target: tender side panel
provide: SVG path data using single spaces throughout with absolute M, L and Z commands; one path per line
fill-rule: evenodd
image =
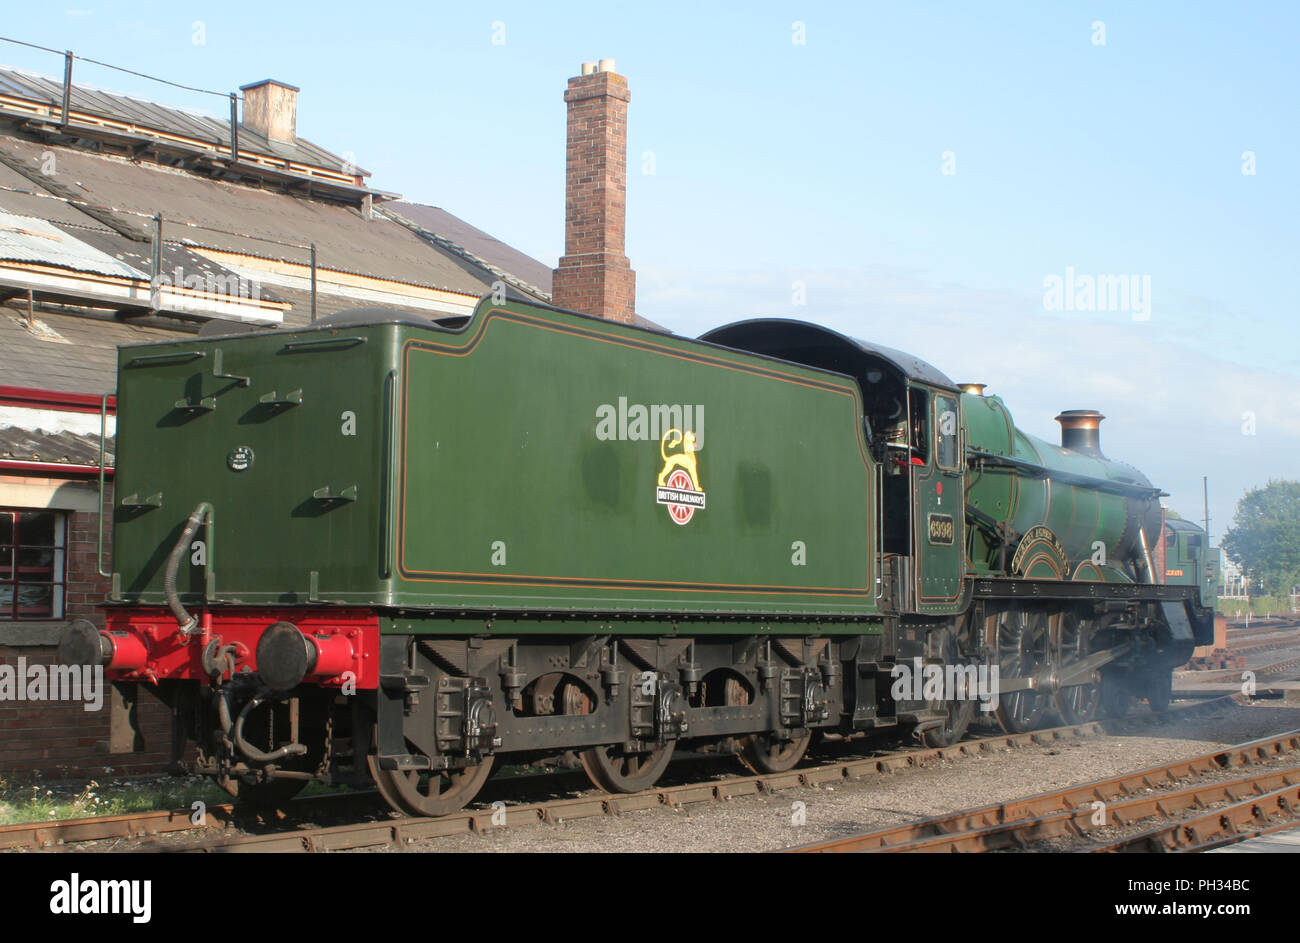
M 413 331 L 403 344 L 399 561 L 402 603 L 483 608 L 730 612 L 788 614 L 866 614 L 874 609 L 874 474 L 864 446 L 858 390 L 847 378 L 537 309 L 482 309 L 463 335 L 445 339 Z M 688 454 L 668 431 L 680 425 L 696 431 L 699 449 Z M 664 484 L 697 504 L 689 514 L 665 501 Z

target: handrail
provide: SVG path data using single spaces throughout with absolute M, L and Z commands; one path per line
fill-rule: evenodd
M 103 513 L 105 494 L 105 457 L 107 406 L 109 394 L 104 393 L 101 400 L 101 425 L 99 445 L 99 479 L 98 498 L 97 573 L 102 578 L 112 578 L 112 573 L 104 571 L 104 544 Z
M 299 341 L 287 343 L 281 348 L 281 352 L 289 353 L 314 350 L 331 349 L 345 349 L 366 343 L 366 338 L 362 336 L 349 336 L 345 337 L 334 337 L 317 340 Z
M 968 447 L 966 453 L 967 465 L 1010 468 L 1036 478 L 1047 478 L 1066 484 L 1090 488 L 1094 490 L 1126 496 L 1151 499 L 1167 495 L 1161 489 L 1108 479 L 1101 479 L 1096 477 L 1049 467 L 1025 460 Z
M 380 510 L 381 534 L 381 579 L 390 579 L 393 571 L 392 557 L 393 553 L 394 531 L 391 520 L 394 504 L 394 485 L 393 481 L 395 464 L 393 454 L 396 443 L 396 393 L 398 386 L 396 369 L 391 369 L 385 379 L 385 418 L 383 473 L 383 490 Z
M 143 365 L 172 362 L 181 363 L 204 358 L 207 353 L 200 351 L 184 351 L 180 352 L 169 352 L 136 357 L 126 363 L 126 368 L 130 368 Z
M 875 590 L 873 598 L 878 604 L 884 595 L 885 558 L 883 543 L 883 463 L 876 463 L 876 545 Z

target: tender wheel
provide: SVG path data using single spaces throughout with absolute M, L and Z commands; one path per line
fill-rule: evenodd
M 740 742 L 740 752 L 738 756 L 743 765 L 757 774 L 768 774 L 790 771 L 802 761 L 813 739 L 814 732 L 810 730 L 805 736 L 792 740 L 777 740 L 766 734 L 757 734 L 744 737 Z
M 594 785 L 610 793 L 632 793 L 650 788 L 664 772 L 673 754 L 675 743 L 670 742 L 664 746 L 647 752 L 635 753 L 625 752 L 620 744 L 592 747 L 581 752 L 582 763 Z
M 662 774 L 671 759 L 675 744 L 669 743 L 663 747 L 643 753 L 628 753 L 619 745 L 605 745 L 588 748 L 578 754 L 591 782 L 597 787 L 611 793 L 629 793 L 641 791 L 653 785 Z M 589 714 L 594 708 L 592 698 L 575 683 L 565 681 L 558 699 L 564 714 Z
M 449 772 L 382 770 L 377 763 L 377 729 L 371 733 L 371 749 L 366 762 L 380 796 L 398 813 L 416 816 L 441 816 L 457 811 L 473 800 L 491 774 L 494 758 L 488 757 L 478 764 Z
M 766 733 L 748 735 L 737 739 L 739 750 L 737 756 L 741 763 L 753 773 L 762 774 L 785 772 L 795 767 L 802 761 L 813 739 L 814 732 L 810 730 L 804 736 L 789 740 L 780 740 Z M 726 682 L 726 705 L 731 706 L 742 706 L 750 703 L 749 689 L 736 678 L 729 678 Z
M 1055 709 L 1065 724 L 1074 725 L 1088 723 L 1096 718 L 1100 710 L 1102 698 L 1101 684 L 1091 681 L 1083 684 L 1064 686 L 1056 694 L 1054 700 Z M 1092 646 L 1094 625 L 1091 620 L 1082 619 L 1076 611 L 1068 610 L 1061 616 L 1060 646 L 1062 671 L 1068 671 L 1071 664 L 1085 658 L 1093 652 Z
M 372 753 L 368 758 L 369 769 L 381 796 L 397 811 L 414 816 L 441 816 L 457 811 L 473 800 L 491 774 L 494 758 L 489 756 L 477 764 L 456 770 L 442 771 L 417 771 L 382 770 L 378 766 L 376 756 Z
M 1008 610 L 1000 616 L 997 633 L 997 645 L 1000 670 L 1000 682 L 1031 677 L 1049 663 L 1049 625 L 1047 615 L 1041 612 L 1026 613 L 1018 610 Z M 1039 725 L 1050 703 L 1050 698 L 1040 691 L 1026 689 L 1000 694 L 997 716 L 1004 729 L 1009 733 L 1022 733 L 1033 729 Z

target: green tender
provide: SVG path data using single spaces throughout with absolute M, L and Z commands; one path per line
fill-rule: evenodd
M 189 512 L 206 500 L 215 512 L 181 567 L 179 585 L 186 604 L 335 604 L 515 617 L 607 614 L 656 618 L 690 614 L 807 620 L 871 617 L 876 614 L 874 560 L 875 469 L 863 439 L 859 390 L 847 377 L 541 307 L 484 300 L 466 324 L 453 330 L 399 322 L 242 334 L 120 349 L 118 447 L 113 563 L 120 602 L 162 604 L 164 565 Z M 683 468 L 664 459 L 684 452 L 665 427 L 677 429 L 679 416 L 700 432 L 694 464 L 703 503 L 679 524 L 661 500 L 659 477 Z

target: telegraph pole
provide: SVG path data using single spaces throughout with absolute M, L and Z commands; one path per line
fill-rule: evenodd
M 1206 532 L 1207 548 L 1210 541 L 1210 532 L 1209 528 L 1210 520 L 1208 512 L 1208 480 L 1207 476 L 1203 476 L 1204 526 Z

